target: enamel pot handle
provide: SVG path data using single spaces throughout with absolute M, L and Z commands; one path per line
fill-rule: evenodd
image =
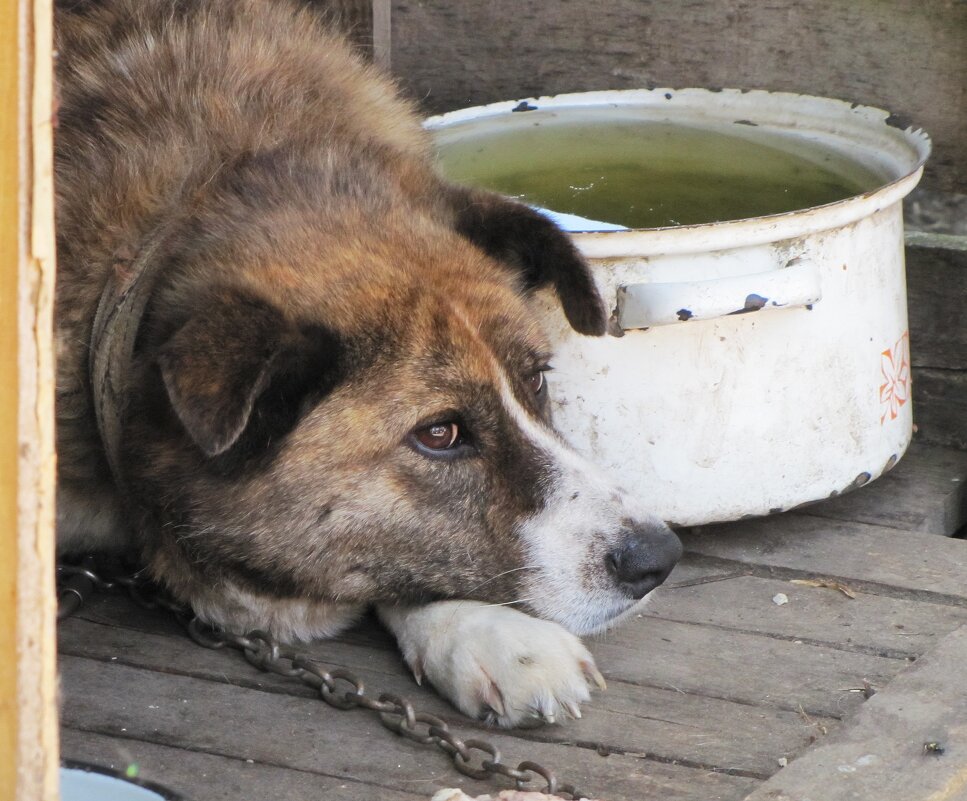
M 821 301 L 822 295 L 818 265 L 806 259 L 791 259 L 783 268 L 763 272 L 702 281 L 641 283 L 620 287 L 618 291 L 618 323 L 623 330 L 637 329 L 760 311 L 810 305 Z

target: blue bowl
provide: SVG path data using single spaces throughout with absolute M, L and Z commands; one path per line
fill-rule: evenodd
M 61 801 L 188 801 L 181 796 L 168 789 L 154 783 L 127 777 L 116 771 L 111 769 L 75 761 L 65 760 L 60 767 Z

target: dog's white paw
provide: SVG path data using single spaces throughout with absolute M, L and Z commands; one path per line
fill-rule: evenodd
M 508 727 L 580 717 L 580 704 L 589 699 L 588 679 L 604 689 L 605 683 L 590 654 L 579 639 L 554 622 L 538 619 L 509 608 L 466 601 L 449 601 L 408 608 L 379 608 L 381 618 L 394 631 L 404 656 L 418 682 L 426 679 L 465 714 Z

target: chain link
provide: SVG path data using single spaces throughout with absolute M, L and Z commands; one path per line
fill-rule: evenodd
M 406 697 L 381 692 L 375 699 L 367 690 L 361 679 L 345 669 L 329 669 L 294 648 L 278 643 L 266 632 L 255 630 L 243 635 L 229 633 L 200 621 L 189 609 L 176 603 L 162 590 L 137 573 L 101 575 L 93 558 L 87 557 L 76 565 L 60 564 L 56 567 L 59 598 L 58 620 L 62 620 L 76 612 L 94 591 L 125 591 L 140 606 L 151 609 L 163 609 L 173 613 L 196 644 L 212 650 L 227 648 L 239 651 L 249 663 L 260 670 L 296 679 L 317 691 L 322 701 L 340 710 L 362 708 L 376 713 L 384 727 L 398 735 L 423 745 L 435 746 L 450 758 L 455 769 L 466 776 L 480 780 L 503 776 L 512 780 L 519 791 L 536 790 L 530 784 L 539 778 L 545 783 L 542 792 L 577 799 L 585 798 L 572 784 L 560 784 L 554 772 L 533 761 L 525 760 L 514 767 L 503 762 L 499 749 L 488 741 L 477 738 L 462 740 L 454 734 L 444 720 L 432 714 L 417 711 Z

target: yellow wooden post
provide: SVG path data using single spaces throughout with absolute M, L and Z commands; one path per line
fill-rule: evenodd
M 15 0 L 0 0 L 0 17 L 3 21 L 0 33 L 0 174 L 0 331 L 0 480 L 0 613 L 0 654 L 14 654 L 16 647 L 16 610 L 17 568 L 16 545 L 17 501 L 17 366 L 18 338 L 16 329 L 19 219 L 18 214 L 18 113 L 17 9 Z M 18 714 L 17 705 L 17 666 L 14 660 L 0 658 L 0 788 L 15 787 Z
M 0 799 L 49 801 L 57 798 L 57 741 L 53 565 L 54 489 L 52 309 L 54 258 L 51 142 L 52 84 L 51 0 L 0 0 Z

